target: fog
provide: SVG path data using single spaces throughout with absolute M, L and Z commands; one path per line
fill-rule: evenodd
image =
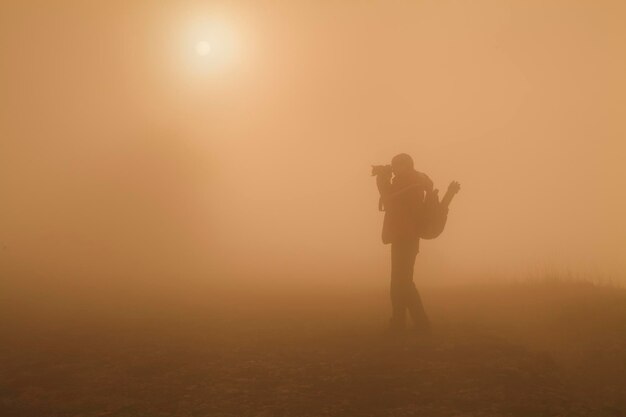
M 413 156 L 418 170 L 427 173 L 441 190 L 457 179 L 463 188 L 452 204 L 447 229 L 439 239 L 422 243 L 416 274 L 417 285 L 480 279 L 509 279 L 551 271 L 623 283 L 626 266 L 626 164 L 626 78 L 626 6 L 620 1 L 485 1 L 355 2 L 2 2 L 0 10 L 0 275 L 4 285 L 27 285 L 96 291 L 113 286 L 190 288 L 189 283 L 216 285 L 235 283 L 306 285 L 329 282 L 354 287 L 388 280 L 389 250 L 380 240 L 382 218 L 370 165 L 388 163 L 392 156 L 403 151 Z M 213 50 L 204 58 L 195 53 L 195 42 L 206 36 Z

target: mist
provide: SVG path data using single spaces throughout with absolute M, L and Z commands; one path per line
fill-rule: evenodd
M 626 416 L 626 163 L 626 3 L 618 1 L 530 0 L 420 1 L 109 1 L 7 1 L 0 3 L 0 415 L 8 417 L 253 416 L 259 417 L 518 416 Z M 456 189 L 442 236 L 423 240 L 430 182 L 410 167 L 410 158 L 372 177 L 372 165 L 386 165 L 401 152 L 411 155 L 418 171 L 427 174 L 441 194 Z M 382 243 L 383 215 L 412 235 Z M 440 216 L 448 204 L 434 202 Z
M 292 3 L 112 2 L 97 4 L 3 2 L 0 20 L 0 81 L 2 85 L 0 147 L 1 236 L 0 273 L 5 284 L 68 285 L 93 290 L 111 285 L 168 286 L 243 280 L 263 285 L 329 282 L 352 286 L 384 281 L 388 271 L 388 249 L 379 241 L 382 218 L 370 165 L 386 163 L 401 151 L 414 156 L 417 170 L 427 173 L 442 191 L 452 179 L 460 181 L 464 190 L 452 205 L 447 230 L 440 239 L 422 243 L 417 280 L 425 284 L 518 277 L 550 270 L 623 283 L 626 245 L 624 144 L 626 83 L 624 5 L 619 2 L 568 2 L 484 1 L 468 3 L 448 2 Z M 221 29 L 213 62 L 203 63 L 193 52 L 193 29 L 204 24 Z

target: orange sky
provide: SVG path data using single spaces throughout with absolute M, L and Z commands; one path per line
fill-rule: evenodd
M 350 283 L 387 279 L 388 249 L 380 243 L 381 214 L 377 210 L 377 191 L 368 170 L 371 163 L 387 163 L 394 154 L 407 151 L 441 189 L 456 178 L 463 188 L 452 206 L 448 228 L 438 240 L 422 244 L 417 281 L 432 283 L 454 279 L 521 276 L 552 269 L 624 282 L 626 239 L 626 25 L 626 4 L 620 1 L 571 1 L 481 0 L 469 2 L 437 1 L 235 2 L 44 2 L 4 1 L 0 9 L 0 273 L 5 280 L 61 280 L 94 284 L 110 280 L 215 281 L 240 276 L 264 279 L 340 280 Z M 207 31 L 215 51 L 205 63 L 194 55 L 194 28 L 204 25 L 216 29 Z

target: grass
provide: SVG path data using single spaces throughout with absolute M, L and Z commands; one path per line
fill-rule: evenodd
M 99 310 L 80 303 L 62 310 L 61 304 L 49 304 L 49 310 L 26 313 L 22 305 L 7 306 L 2 321 L 3 342 L 0 349 L 0 412 L 1 416 L 238 416 L 498 416 L 626 416 L 626 291 L 614 286 L 555 279 L 512 283 L 463 285 L 422 289 L 422 295 L 437 333 L 431 342 L 411 337 L 390 340 L 383 332 L 388 306 L 385 290 L 296 292 L 240 294 L 234 291 L 210 295 L 205 303 L 190 297 L 182 301 L 116 304 L 115 308 Z

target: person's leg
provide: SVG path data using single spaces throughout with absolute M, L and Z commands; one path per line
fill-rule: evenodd
M 427 334 L 430 333 L 431 328 L 430 326 L 430 322 L 424 308 L 420 295 L 416 289 L 414 284 L 412 284 L 411 299 L 408 307 L 409 313 L 411 317 L 416 330 L 421 333 Z
M 406 286 L 404 277 L 406 276 L 406 245 L 401 242 L 395 242 L 391 244 L 391 276 L 390 295 L 392 307 L 392 316 L 390 322 L 391 330 L 400 330 L 404 329 L 406 320 Z
M 410 255 L 407 260 L 406 287 L 406 305 L 416 330 L 425 333 L 430 333 L 430 323 L 426 313 L 420 296 L 416 288 L 413 280 L 415 260 L 418 252 L 418 242 L 416 241 L 409 244 Z

